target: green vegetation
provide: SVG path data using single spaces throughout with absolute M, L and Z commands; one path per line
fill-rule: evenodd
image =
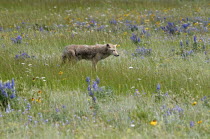
M 36 0 L 32 1 L 26 0 L 1 0 L 0 5 L 0 131 L 1 138 L 155 138 L 209 138 L 210 134 L 210 101 L 209 89 L 210 85 L 210 3 L 206 0 L 170 0 L 124 0 L 111 0 L 107 1 L 93 0 Z M 103 44 L 105 43 L 118 44 L 118 52 L 121 57 L 110 57 L 99 62 L 97 72 L 92 71 L 91 62 L 87 61 L 78 62 L 74 67 L 69 64 L 61 66 L 61 55 L 64 47 L 70 44 Z M 86 82 L 86 77 L 90 77 L 90 81 Z M 99 77 L 100 83 L 94 82 Z M 97 101 L 93 100 L 95 96 Z

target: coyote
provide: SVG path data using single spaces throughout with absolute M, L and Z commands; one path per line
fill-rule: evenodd
M 108 44 L 97 44 L 95 45 L 72 45 L 66 46 L 63 52 L 62 58 L 62 62 L 65 63 L 67 59 L 73 63 L 75 63 L 80 60 L 84 59 L 86 60 L 90 60 L 92 61 L 92 65 L 95 70 L 97 69 L 96 65 L 98 61 L 106 58 L 111 55 L 118 56 L 119 56 L 118 51 L 117 53 L 116 46 L 118 45 Z

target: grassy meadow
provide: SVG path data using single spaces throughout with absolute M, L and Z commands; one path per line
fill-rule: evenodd
M 0 138 L 123 138 L 210 138 L 210 133 L 210 4 L 209 0 L 112 0 L 106 1 L 96 0 L 0 0 Z M 92 70 L 92 62 L 83 60 L 73 66 L 68 63 L 61 66 L 61 57 L 64 47 L 71 44 L 86 44 L 90 45 L 107 43 L 118 44 L 117 49 L 120 57 L 111 56 L 98 63 L 96 72 Z

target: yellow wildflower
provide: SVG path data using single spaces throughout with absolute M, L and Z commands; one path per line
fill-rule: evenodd
M 34 101 L 36 99 L 32 98 L 31 97 L 31 101 Z
M 160 25 L 160 22 L 158 21 L 154 24 L 159 25 Z
M 157 124 L 157 120 L 154 120 L 150 122 L 150 125 L 156 126 Z
M 129 33 L 125 32 L 124 31 L 123 35 L 127 35 Z
M 124 14 L 125 17 L 130 15 L 128 14 Z
M 40 90 L 37 92 L 41 94 L 43 92 Z
M 199 124 L 200 124 L 203 122 L 201 121 L 196 122 Z
M 41 97 L 38 97 L 40 98 L 36 99 L 37 102 L 41 103 Z
M 62 75 L 64 73 L 61 71 L 57 74 Z
M 192 105 L 196 105 L 198 103 L 196 101 L 192 103 Z
M 200 23 L 196 22 L 194 24 L 195 26 L 199 24 Z

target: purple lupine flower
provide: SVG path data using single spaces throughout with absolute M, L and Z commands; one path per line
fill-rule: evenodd
M 29 111 L 31 108 L 30 102 L 29 104 L 28 102 L 26 107 L 28 108 L 25 110 Z
M 18 44 L 20 44 L 22 41 L 22 37 L 20 35 L 15 38 L 11 38 L 12 42 Z
M 202 99 L 201 97 L 201 101 L 203 101 L 207 99 L 207 97 L 205 95 Z
M 94 95 L 92 98 L 94 103 L 95 103 L 97 99 L 96 98 Z
M 117 21 L 113 19 L 114 20 L 109 21 L 110 24 L 112 24 L 116 25 L 117 23 Z
M 8 95 L 6 91 L 2 90 L 1 91 L 3 96 L 7 98 L 8 98 Z
M 133 56 L 137 56 L 138 55 L 143 56 L 150 55 L 152 51 L 152 49 L 148 49 L 143 47 L 140 47 L 138 46 L 134 54 L 133 55 Z
M 60 112 L 61 111 L 57 108 L 56 107 L 56 112 Z
M 91 26 L 96 26 L 97 24 L 97 23 L 93 18 L 92 21 L 91 19 L 89 23 L 90 25 Z
M 140 42 L 140 39 L 137 35 L 133 34 L 132 35 L 130 38 L 133 42 L 134 43 L 136 44 Z
M 41 27 L 40 26 L 39 31 L 44 31 L 44 29 L 45 28 Z
M 91 91 L 91 85 L 89 83 L 88 87 L 88 91 Z
M 161 87 L 159 83 L 158 82 L 156 89 L 158 91 L 159 91 Z
M 190 121 L 190 127 L 193 127 L 194 126 L 194 122 L 192 121 Z
M 197 43 L 197 36 L 194 36 L 194 43 Z
M 12 99 L 16 97 L 15 93 L 12 93 L 10 96 L 11 100 Z
M 188 24 L 184 24 L 181 26 L 185 29 L 189 28 L 187 27 L 190 26 L 190 23 L 186 23 Z
M 17 39 L 17 43 L 21 43 L 22 39 L 23 38 L 19 35 L 18 37 L 17 35 L 16 41 Z
M 96 31 L 102 31 L 105 27 L 106 26 L 102 25 L 96 29 L 98 30 Z
M 90 77 L 86 77 L 86 82 L 90 83 Z
M 93 97 L 94 95 L 94 94 L 91 90 L 89 93 L 89 96 Z
M 180 113 L 184 111 L 182 108 L 177 105 L 171 110 L 176 111 Z
M 94 81 L 93 84 L 93 86 L 92 86 L 95 92 L 96 91 L 98 90 L 98 85 L 96 81 Z
M 96 83 L 99 84 L 100 82 L 100 80 L 97 76 L 96 81 Z

